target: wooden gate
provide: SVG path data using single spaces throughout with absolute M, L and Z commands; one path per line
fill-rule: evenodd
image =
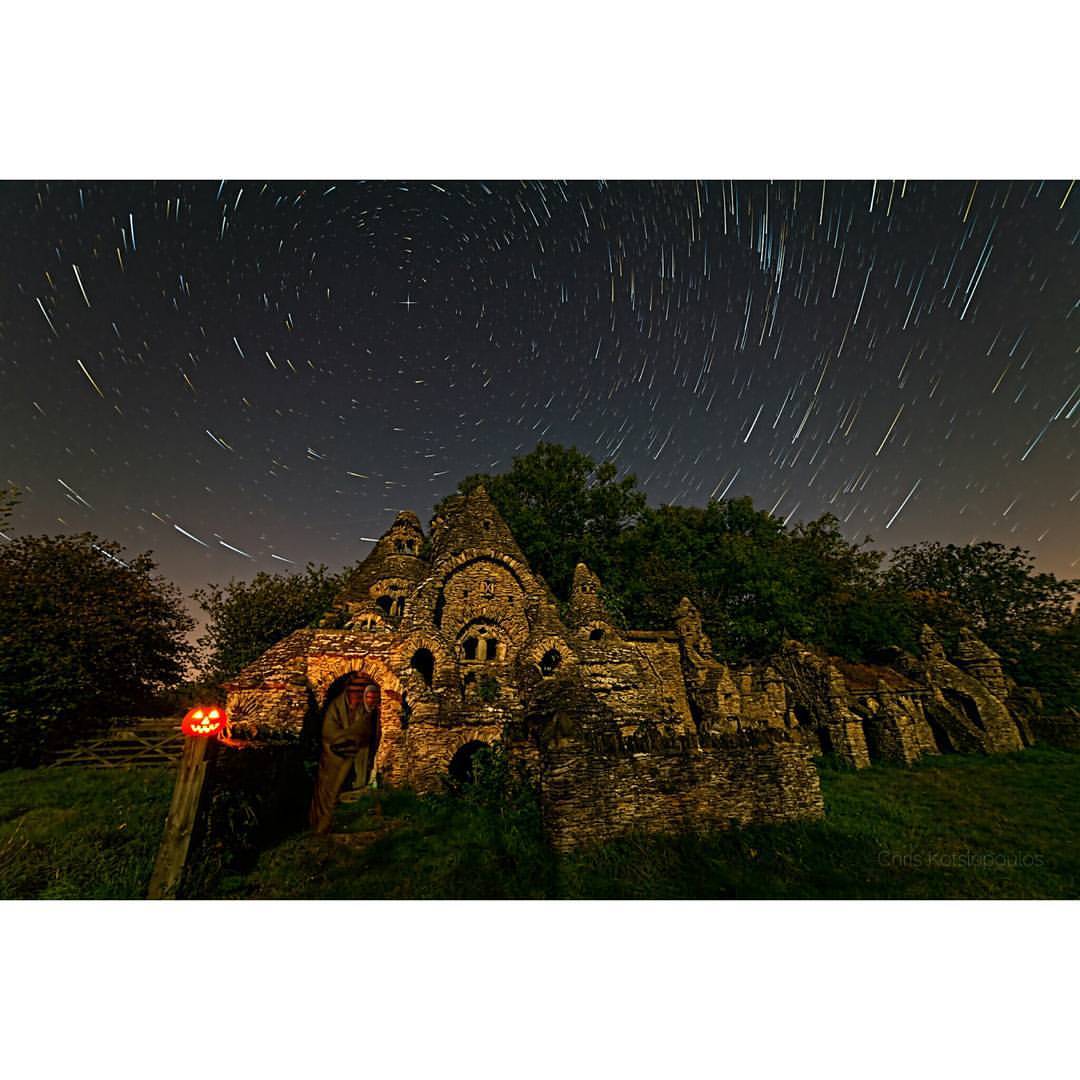
M 71 765 L 101 768 L 122 768 L 142 766 L 175 766 L 182 752 L 184 741 L 178 718 L 141 718 L 125 726 L 118 726 L 100 735 L 89 738 L 58 754 L 49 767 L 53 768 Z

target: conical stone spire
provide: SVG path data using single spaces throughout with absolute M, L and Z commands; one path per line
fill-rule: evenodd
M 609 632 L 614 629 L 615 623 L 602 597 L 602 584 L 598 576 L 584 563 L 578 563 L 575 567 L 568 610 L 568 623 L 576 629 L 587 628 L 598 630 L 602 628 Z
M 466 494 L 452 496 L 445 501 L 443 513 L 432 520 L 432 541 L 433 563 L 466 550 L 475 549 L 493 550 L 525 563 L 525 558 L 505 521 L 482 484 Z
M 349 577 L 334 602 L 333 609 L 375 600 L 371 588 L 382 582 L 393 582 L 396 594 L 408 590 L 427 575 L 429 567 L 423 552 L 424 535 L 417 515 L 410 511 L 400 511 L 387 531 L 382 535 L 370 553 Z

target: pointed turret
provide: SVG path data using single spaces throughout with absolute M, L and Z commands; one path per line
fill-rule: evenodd
M 417 515 L 410 511 L 401 511 L 367 556 L 346 581 L 330 611 L 347 613 L 344 618 L 354 620 L 369 613 L 376 617 L 368 623 L 379 623 L 388 617 L 396 619 L 403 613 L 406 599 L 429 571 L 429 565 L 423 553 L 424 535 Z
M 602 584 L 598 576 L 584 563 L 578 563 L 575 568 L 567 612 L 567 621 L 570 626 L 592 640 L 599 640 L 619 633 L 615 622 L 603 599 Z
M 443 513 L 432 519 L 432 563 L 436 564 L 443 559 L 463 551 L 477 548 L 497 551 L 524 563 L 525 558 L 505 521 L 482 484 L 466 494 L 451 496 L 445 501 Z

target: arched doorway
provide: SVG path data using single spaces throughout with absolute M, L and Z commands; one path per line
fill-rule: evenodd
M 448 770 L 451 780 L 455 783 L 461 785 L 472 783 L 475 778 L 475 758 L 478 752 L 488 749 L 488 744 L 482 741 L 474 740 L 465 744 L 456 751 L 449 764 Z
M 322 728 L 327 711 L 334 700 L 345 693 L 348 685 L 355 675 L 363 687 L 374 687 L 378 693 L 376 714 L 374 730 L 368 756 L 368 778 L 374 775 L 375 763 L 382 736 L 383 728 L 382 714 L 386 703 L 379 682 L 368 673 L 355 671 L 348 671 L 337 678 L 330 684 L 317 711 L 317 727 L 315 737 L 321 751 Z M 356 776 L 350 776 L 346 786 L 353 786 L 356 782 Z

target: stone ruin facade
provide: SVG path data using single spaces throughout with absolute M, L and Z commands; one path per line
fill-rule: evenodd
M 362 672 L 381 687 L 381 711 L 373 769 L 381 783 L 429 793 L 443 789 L 449 775 L 466 775 L 473 752 L 498 742 L 538 783 L 547 831 L 559 850 L 636 831 L 666 832 L 821 817 L 824 807 L 812 756 L 826 751 L 859 768 L 875 759 L 911 763 L 926 754 L 954 751 L 1000 752 L 1019 749 L 1032 738 L 1012 704 L 1017 692 L 994 653 L 969 634 L 952 660 L 927 628 L 921 658 L 898 652 L 888 666 L 846 665 L 792 641 L 768 664 L 732 666 L 715 657 L 697 609 L 685 598 L 674 612 L 674 630 L 636 630 L 620 627 L 604 605 L 600 580 L 582 563 L 576 569 L 569 603 L 562 605 L 530 566 L 484 488 L 451 498 L 426 537 L 415 513 L 400 512 L 317 626 L 292 633 L 225 685 L 234 735 L 278 744 L 317 730 L 322 713 L 351 672 Z

